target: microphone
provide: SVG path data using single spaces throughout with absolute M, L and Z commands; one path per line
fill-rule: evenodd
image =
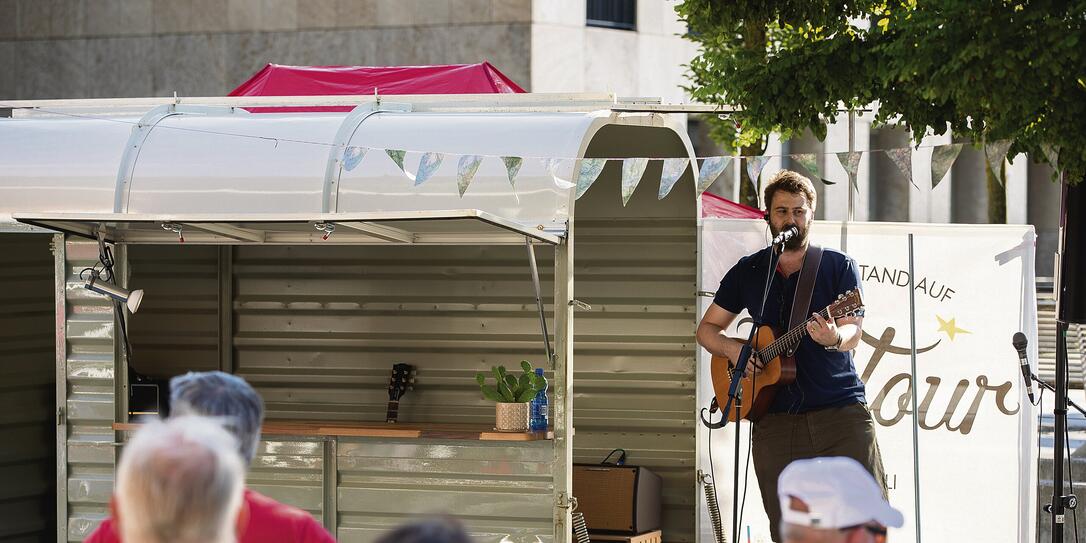
M 792 225 L 779 233 L 772 241 L 772 245 L 776 245 L 783 244 L 787 242 L 791 239 L 799 234 L 798 228 L 794 225 Z
M 1019 356 L 1020 366 L 1025 383 L 1027 394 L 1030 402 L 1034 403 L 1034 397 L 1030 367 L 1027 359 L 1026 350 L 1028 341 L 1024 333 L 1020 332 L 1016 332 L 1013 337 L 1012 344 L 1016 350 Z

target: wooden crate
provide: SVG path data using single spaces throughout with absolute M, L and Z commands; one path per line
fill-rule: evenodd
M 662 543 L 662 530 L 656 530 L 640 534 L 632 535 L 589 534 L 592 542 L 610 542 L 633 543 Z

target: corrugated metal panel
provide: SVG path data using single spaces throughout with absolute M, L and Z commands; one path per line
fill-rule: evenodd
M 507 443 L 456 441 L 361 439 L 341 439 L 338 450 L 338 537 L 341 542 L 369 542 L 383 532 L 416 517 L 448 513 L 462 520 L 479 543 L 553 541 L 552 512 L 553 492 L 550 462 L 553 458 L 553 445 L 549 440 L 513 445 Z
M 3 309 L 0 313 L 0 444 L 0 503 L 0 541 L 41 541 L 53 539 L 56 514 L 55 466 L 56 450 L 54 410 L 55 405 L 53 259 L 50 249 L 51 234 L 0 234 L 0 250 L 4 255 L 4 262 L 0 269 L 0 281 L 5 287 Z
M 399 405 L 401 421 L 422 421 L 492 423 L 494 405 L 480 396 L 473 374 L 499 364 L 511 366 L 526 358 L 542 366 L 543 346 L 524 247 L 236 247 L 235 260 L 235 370 L 256 386 L 265 399 L 269 418 L 383 421 L 387 402 L 387 385 L 392 364 L 402 362 L 417 366 L 416 384 Z M 553 250 L 537 249 L 545 298 L 552 298 Z
M 525 247 L 235 247 L 234 358 L 237 373 L 251 382 L 265 398 L 269 418 L 379 421 L 384 419 L 388 398 L 387 387 L 392 363 L 403 362 L 417 366 L 416 387 L 403 398 L 399 410 L 401 421 L 493 423 L 494 406 L 480 396 L 473 374 L 497 364 L 513 365 L 526 358 L 542 366 L 543 351 Z M 500 539 L 498 532 L 552 536 L 552 443 L 517 444 L 406 442 L 393 446 L 384 441 L 360 440 L 339 444 L 340 478 L 338 490 L 328 499 L 339 499 L 336 523 L 344 540 L 366 540 L 413 513 L 445 509 L 466 519 L 486 539 Z M 544 295 L 552 298 L 553 250 L 537 248 Z M 491 513 L 479 512 L 479 504 L 499 504 Z M 410 473 L 429 471 L 444 474 L 433 479 Z M 394 502 L 405 509 L 399 513 L 387 508 Z
M 211 246 L 131 246 L 127 247 L 130 270 L 129 286 L 146 290 L 146 295 L 137 315 L 129 320 L 130 337 L 134 353 L 130 360 L 131 369 L 146 375 L 165 378 L 191 371 L 207 371 L 219 368 L 218 340 L 219 335 L 218 272 L 218 248 Z
M 418 366 L 417 384 L 400 405 L 401 421 L 493 422 L 493 404 L 481 399 L 473 375 L 493 364 L 514 364 L 522 358 L 541 360 L 542 346 L 524 247 L 455 248 L 237 247 L 231 267 L 234 271 L 234 356 L 237 373 L 251 382 L 265 398 L 268 418 L 383 420 L 387 403 L 388 375 L 393 362 L 407 362 Z M 179 329 L 213 368 L 217 257 L 205 247 L 129 247 L 133 285 L 147 289 L 146 305 L 132 321 L 132 338 L 141 359 L 152 359 L 138 370 L 165 377 L 189 369 L 181 358 L 157 356 L 159 347 L 169 348 L 172 329 Z M 266 441 L 249 477 L 252 488 L 321 516 L 325 511 L 322 491 L 323 451 L 321 442 Z M 537 250 L 544 278 L 550 280 L 553 256 Z M 534 512 L 550 531 L 550 506 Z M 482 449 L 502 453 L 508 446 Z
M 284 503 L 290 504 L 308 511 L 320 521 L 324 511 L 323 481 L 325 441 L 318 439 L 277 439 L 266 439 L 262 441 L 247 477 L 247 486 L 251 489 Z
M 575 462 L 598 463 L 614 448 L 627 449 L 629 463 L 648 467 L 663 477 L 663 532 L 665 541 L 694 542 L 695 472 L 695 420 L 696 372 L 694 330 L 695 323 L 696 233 L 694 219 L 665 219 L 587 218 L 579 208 L 576 223 L 575 258 L 576 298 L 593 306 L 591 311 L 578 311 L 575 322 L 574 423 L 576 430 L 574 446 Z
M 131 339 L 135 355 L 131 365 L 136 371 L 159 378 L 167 378 L 190 371 L 207 371 L 219 368 L 219 267 L 220 249 L 212 246 L 131 246 L 127 247 L 131 273 L 130 286 L 146 289 L 147 295 L 137 315 L 130 320 Z M 302 508 L 322 519 L 324 511 L 323 481 L 325 441 L 318 439 L 281 439 L 277 438 L 263 440 L 248 474 L 248 487 L 282 502 Z
M 108 513 L 108 503 L 112 490 L 116 451 L 112 426 L 115 415 L 115 371 L 114 320 L 110 300 L 84 289 L 79 276 L 81 270 L 97 262 L 98 248 L 96 243 L 70 241 L 66 245 L 66 286 L 67 394 L 66 410 L 68 435 L 67 444 L 67 504 L 68 508 L 67 531 L 69 540 L 81 542 Z

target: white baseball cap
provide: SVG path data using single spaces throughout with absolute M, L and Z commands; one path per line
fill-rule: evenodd
M 900 528 L 904 522 L 901 512 L 894 508 L 883 498 L 881 488 L 870 473 L 856 460 L 846 457 L 822 457 L 794 461 L 783 470 L 778 481 L 778 496 L 781 504 L 782 520 L 787 523 L 816 528 L 832 529 L 852 527 L 875 522 L 886 527 Z M 800 500 L 803 505 L 799 506 L 793 502 L 793 498 Z

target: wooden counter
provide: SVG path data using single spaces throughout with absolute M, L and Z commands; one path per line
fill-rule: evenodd
M 512 441 L 517 442 L 553 439 L 553 432 L 529 432 L 525 433 L 499 432 L 488 426 L 476 424 L 438 423 L 374 423 L 339 421 L 265 421 L 261 431 L 264 436 L 328 436 L 439 439 L 494 441 Z M 113 423 L 113 429 L 119 431 L 133 431 L 140 427 L 140 423 Z

